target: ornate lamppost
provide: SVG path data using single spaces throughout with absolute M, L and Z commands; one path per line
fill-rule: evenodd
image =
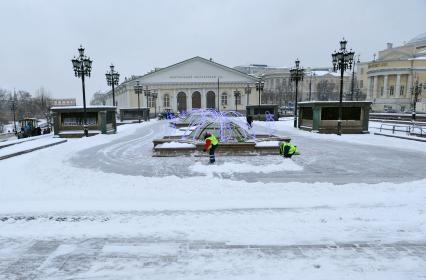
M 237 98 L 240 98 L 241 97 L 241 93 L 237 88 L 234 92 L 235 105 L 235 109 L 236 113 L 238 111 L 237 108 L 237 103 L 238 105 L 237 101 Z
M 138 120 L 139 124 L 141 122 L 140 105 L 140 93 L 141 95 L 143 91 L 143 87 L 144 86 L 140 85 L 139 81 L 137 81 L 135 87 L 134 85 L 134 90 L 138 97 Z
M 151 90 L 147 88 L 149 87 L 147 86 L 145 86 L 144 95 L 146 96 L 147 112 L 147 119 L 145 119 L 149 121 L 150 120 L 149 111 L 150 106 L 149 105 L 149 98 L 151 95 Z
M 15 98 L 11 98 L 10 101 L 10 108 L 13 114 L 13 118 L 14 128 L 15 134 L 17 134 L 16 121 L 16 111 L 17 107 L 16 106 L 16 102 Z
M 151 94 L 152 99 L 153 99 L 155 113 L 154 111 L 154 118 L 158 117 L 156 115 L 156 111 L 157 105 L 156 101 L 158 97 L 158 93 L 155 89 Z
M 294 112 L 294 126 L 296 129 L 297 125 L 297 120 L 298 116 L 297 112 L 298 92 L 298 85 L 299 81 L 303 81 L 304 73 L 305 69 L 301 68 L 299 59 L 298 58 L 295 62 L 295 67 L 291 69 L 290 70 L 290 80 L 295 82 L 295 93 Z
M 259 119 L 260 121 L 261 112 L 260 114 L 261 97 L 261 92 L 263 91 L 264 87 L 264 81 L 261 80 L 263 79 L 261 79 L 256 82 L 256 89 L 258 92 L 258 110 Z
M 249 84 L 247 84 L 247 85 L 244 90 L 245 90 L 245 93 L 247 97 L 247 104 L 246 104 L 248 107 L 249 103 L 249 97 L 251 93 L 251 88 Z
M 84 135 L 88 138 L 87 117 L 86 107 L 85 86 L 85 76 L 90 77 L 92 66 L 92 60 L 88 57 L 84 55 L 84 49 L 80 44 L 79 52 L 79 56 L 75 57 L 71 60 L 73 65 L 75 76 L 81 78 L 82 82 L 83 104 L 83 110 L 84 114 L 83 116 Z
M 108 86 L 112 86 L 112 94 L 113 106 L 116 106 L 115 97 L 115 90 L 114 86 L 119 84 L 119 78 L 120 74 L 116 71 L 114 70 L 114 66 L 112 63 L 110 66 L 110 71 L 105 74 Z
M 339 112 L 337 130 L 337 135 L 341 135 L 342 131 L 342 110 L 343 88 L 343 79 L 344 71 L 348 69 L 352 69 L 353 58 L 355 53 L 352 50 L 348 51 L 346 49 L 347 41 L 343 38 L 340 42 L 340 49 L 337 53 L 336 51 L 332 54 L 333 70 L 335 72 L 340 69 L 340 91 L 339 108 Z

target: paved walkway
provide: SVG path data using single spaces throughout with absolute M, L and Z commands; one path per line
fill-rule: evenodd
M 235 180 L 239 180 L 267 182 L 330 182 L 338 184 L 353 183 L 405 182 L 424 178 L 426 173 L 426 154 L 409 151 L 388 148 L 317 139 L 298 135 L 290 135 L 284 131 L 277 131 L 278 135 L 291 136 L 303 154 L 292 159 L 298 164 L 304 167 L 303 172 L 296 171 L 247 174 L 249 173 L 218 174 L 218 176 Z M 156 122 L 138 130 L 134 134 L 114 142 L 88 149 L 75 156 L 71 161 L 75 166 L 88 168 L 99 169 L 105 172 L 117 173 L 129 175 L 158 176 L 168 176 L 172 175 L 183 177 L 202 175 L 190 171 L 189 167 L 197 162 L 206 162 L 207 159 L 194 157 L 160 158 L 152 158 L 153 139 L 160 138 L 166 133 L 170 133 L 171 129 L 166 126 L 166 122 Z M 235 157 L 221 157 L 219 152 L 216 163 L 219 165 L 225 162 L 243 162 L 261 166 L 267 164 L 280 163 L 284 159 L 278 156 Z M 257 128 L 260 132 L 262 128 Z
M 403 243 L 381 244 L 358 243 L 326 245 L 327 244 L 281 246 L 277 245 L 229 244 L 204 240 L 194 241 L 133 238 L 91 238 L 85 239 L 51 240 L 27 240 L 0 239 L 0 279 L 177 279 L 284 279 L 289 276 L 293 279 L 298 279 L 297 275 L 305 279 L 376 279 L 387 276 L 387 279 L 424 279 L 426 275 L 426 243 Z
M 426 279 L 426 240 L 424 236 L 424 204 L 407 196 L 395 201 L 383 200 L 379 191 L 370 201 L 344 201 L 319 203 L 322 198 L 313 193 L 314 206 L 262 208 L 254 202 L 246 201 L 246 208 L 241 208 L 241 201 L 237 199 L 226 206 L 219 205 L 217 209 L 206 209 L 200 203 L 200 209 L 186 210 L 175 209 L 119 212 L 27 213 L 0 215 L 0 279 L 222 279 L 386 279 Z M 364 182 L 403 182 L 426 177 L 426 155 L 374 146 L 350 144 L 324 140 L 314 140 L 305 136 L 290 135 L 298 145 L 303 154 L 292 159 L 304 168 L 303 172 L 277 172 L 261 174 L 234 173 L 227 176 L 233 180 L 286 182 L 290 181 L 307 182 L 319 181 L 339 183 Z M 141 128 L 134 134 L 109 143 L 85 150 L 71 159 L 70 163 L 76 167 L 98 169 L 105 172 L 133 175 L 162 176 L 173 175 L 184 177 L 201 175 L 191 171 L 190 166 L 207 158 L 186 157 L 172 158 L 151 158 L 152 140 L 163 135 L 169 128 L 157 122 Z M 229 161 L 247 163 L 260 166 L 283 161 L 280 156 L 250 157 L 224 157 L 218 156 L 218 165 Z M 267 206 L 271 202 L 264 197 Z

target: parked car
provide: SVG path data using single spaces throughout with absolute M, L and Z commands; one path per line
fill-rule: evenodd
M 383 111 L 386 113 L 399 113 L 394 109 L 389 109 L 387 108 Z

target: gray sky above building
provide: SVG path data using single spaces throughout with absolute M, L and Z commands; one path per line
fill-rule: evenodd
M 386 48 L 387 41 L 399 45 L 421 33 L 426 32 L 424 14 L 426 10 L 426 0 L 334 1 L 238 0 L 201 1 L 197 0 L 158 0 L 148 1 L 126 0 L 117 1 L 107 0 L 1 0 L 0 5 L 0 88 L 11 90 L 22 89 L 34 93 L 37 88 L 45 86 L 55 98 L 75 97 L 81 104 L 81 81 L 74 76 L 71 61 L 72 57 L 78 54 L 77 48 L 82 44 L 86 49 L 86 54 L 93 59 L 92 77 L 86 81 L 86 90 L 89 100 L 93 92 L 109 90 L 104 75 L 112 62 L 121 75 L 120 82 L 132 75 L 142 75 L 156 67 L 164 67 L 195 56 L 200 56 L 231 67 L 254 63 L 275 66 L 292 66 L 297 57 L 303 66 L 331 66 L 331 52 L 339 47 L 339 41 L 344 36 L 348 41 L 348 46 L 361 56 L 361 61 L 372 60 L 374 52 Z

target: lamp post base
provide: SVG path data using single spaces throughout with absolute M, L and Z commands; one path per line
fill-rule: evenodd
M 338 120 L 337 129 L 337 135 L 339 135 L 340 136 L 342 132 L 342 125 L 341 120 Z
M 416 112 L 412 112 L 412 121 L 415 121 L 416 119 Z
M 295 116 L 294 119 L 294 128 L 297 128 L 297 116 Z
M 84 133 L 85 137 L 86 137 L 90 136 L 88 134 L 88 130 L 86 126 L 84 126 Z

